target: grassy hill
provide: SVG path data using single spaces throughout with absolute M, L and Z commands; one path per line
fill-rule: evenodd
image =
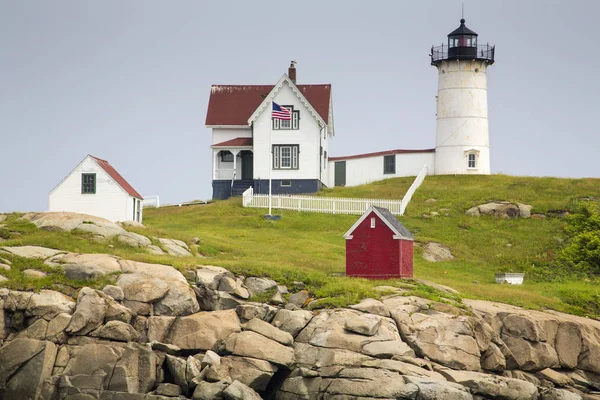
M 416 236 L 415 276 L 452 287 L 460 291 L 462 297 L 493 300 L 531 308 L 549 308 L 583 315 L 598 316 L 600 312 L 600 298 L 596 279 L 556 281 L 548 265 L 562 245 L 564 220 L 559 218 L 506 220 L 489 217 L 469 217 L 463 212 L 473 206 L 495 200 L 505 200 L 533 205 L 533 212 L 545 213 L 551 210 L 575 209 L 579 201 L 600 198 L 600 179 L 568 179 L 494 176 L 432 176 L 418 189 L 401 220 Z M 242 208 L 240 197 L 207 205 L 150 209 L 144 210 L 144 222 L 148 229 L 137 231 L 148 236 L 172 237 L 190 242 L 195 236 L 202 240 L 198 250 L 205 258 L 179 258 L 167 256 L 153 256 L 117 243 L 100 243 L 79 234 L 46 232 L 35 229 L 29 224 L 11 218 L 11 229 L 19 229 L 23 234 L 12 238 L 5 244 L 34 244 L 80 252 L 110 252 L 129 259 L 169 264 L 186 271 L 199 263 L 222 266 L 242 275 L 269 276 L 287 285 L 301 280 L 317 298 L 326 298 L 323 304 L 340 305 L 379 295 L 373 288 L 378 285 L 404 285 L 401 280 L 375 281 L 338 276 L 345 271 L 345 245 L 343 234 L 357 220 L 355 216 L 278 211 L 282 218 L 274 223 L 264 220 L 265 209 Z M 414 178 L 397 178 L 358 187 L 329 189 L 319 193 L 324 196 L 357 197 L 398 199 L 402 197 Z M 423 259 L 420 245 L 431 241 L 442 243 L 450 248 L 455 258 L 451 261 L 432 263 Z M 525 284 L 521 286 L 498 285 L 494 283 L 494 273 L 499 271 L 526 272 Z M 13 273 L 11 287 L 31 287 L 32 283 L 19 277 L 18 267 Z M 416 291 L 425 296 L 440 296 L 422 285 Z M 34 285 L 38 288 L 51 283 L 50 279 Z M 439 216 L 431 217 L 430 212 L 437 212 Z
M 495 175 L 491 176 L 428 176 L 423 185 L 418 189 L 401 220 L 415 235 L 417 245 L 433 241 L 448 245 L 456 259 L 451 261 L 434 263 L 423 260 L 419 246 L 415 253 L 415 276 L 456 288 L 463 297 L 493 300 L 531 308 L 548 308 L 580 314 L 597 314 L 598 295 L 597 282 L 593 279 L 581 281 L 551 282 L 543 277 L 548 273 L 546 266 L 562 244 L 564 222 L 561 218 L 504 220 L 491 217 L 469 217 L 463 213 L 467 208 L 493 200 L 502 200 L 532 204 L 534 213 L 545 213 L 552 210 L 574 209 L 581 199 L 600 199 L 600 180 L 518 177 Z M 194 236 L 202 239 L 201 252 L 209 256 L 205 262 L 230 268 L 240 274 L 267 275 L 288 283 L 297 280 L 310 283 L 316 296 L 338 298 L 333 304 L 372 294 L 372 286 L 399 283 L 394 281 L 386 282 L 331 276 L 345 271 L 345 244 L 343 235 L 358 217 L 354 216 L 277 211 L 283 218 L 276 222 L 267 222 L 262 217 L 266 210 L 242 208 L 240 198 L 202 206 L 145 210 L 145 224 L 163 233 L 189 240 Z M 398 199 L 402 197 L 414 178 L 397 178 L 357 187 L 328 189 L 320 194 L 326 196 Z M 525 284 L 521 286 L 496 285 L 493 274 L 498 271 L 527 272 Z M 427 218 L 422 215 L 437 212 L 439 216 Z

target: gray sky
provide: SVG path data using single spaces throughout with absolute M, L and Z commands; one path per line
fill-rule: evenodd
M 443 43 L 448 33 L 459 26 L 461 1 L 299 1 L 295 2 L 253 1 L 123 1 L 119 0 L 23 1 L 0 0 L 0 211 L 46 211 L 49 191 L 88 153 L 108 160 L 143 195 L 160 195 L 163 204 L 211 197 L 210 130 L 204 127 L 210 84 L 275 84 L 293 59 L 298 60 L 298 83 L 332 83 L 336 134 L 330 148 L 331 157 L 398 148 L 432 148 L 435 142 L 435 101 L 438 73 L 429 63 L 429 47 Z M 479 33 L 479 42 L 496 44 L 496 63 L 489 69 L 488 84 L 492 172 L 516 175 L 587 177 L 599 177 L 600 51 L 598 47 L 600 2 L 544 0 L 466 1 L 464 9 L 468 27 Z

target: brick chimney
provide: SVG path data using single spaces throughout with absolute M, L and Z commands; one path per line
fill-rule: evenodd
M 288 76 L 293 83 L 296 84 L 296 69 L 295 64 L 296 66 L 296 62 L 294 59 L 292 62 L 291 60 L 290 66 L 288 70 Z

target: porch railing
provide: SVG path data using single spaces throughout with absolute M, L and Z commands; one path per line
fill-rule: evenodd
M 216 169 L 215 172 L 215 179 L 218 180 L 230 180 L 234 178 L 235 170 L 233 169 Z

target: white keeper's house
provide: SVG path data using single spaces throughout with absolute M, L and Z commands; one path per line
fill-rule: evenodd
M 134 221 L 142 223 L 142 204 L 143 198 L 122 176 L 108 161 L 100 159 L 91 155 L 87 155 L 49 194 L 49 212 L 76 212 L 101 217 L 114 222 L 121 221 Z
M 418 150 L 400 149 L 338 157 L 329 157 L 329 143 L 334 134 L 331 85 L 301 85 L 296 83 L 295 61 L 276 85 L 212 85 L 206 121 L 206 125 L 212 133 L 213 198 L 226 198 L 240 194 L 250 186 L 257 193 L 269 193 L 268 182 L 271 173 L 273 194 L 311 193 L 324 187 L 341 186 L 353 186 L 394 177 L 415 176 L 427 166 L 427 174 L 445 175 L 452 174 L 490 174 L 490 163 L 487 98 L 487 67 L 494 63 L 495 47 L 488 44 L 478 44 L 478 34 L 465 26 L 465 20 L 461 19 L 459 27 L 450 33 L 446 44 L 431 48 L 431 64 L 438 70 L 438 92 L 436 98 L 436 148 Z M 272 120 L 270 106 L 272 101 L 292 111 L 291 121 Z

